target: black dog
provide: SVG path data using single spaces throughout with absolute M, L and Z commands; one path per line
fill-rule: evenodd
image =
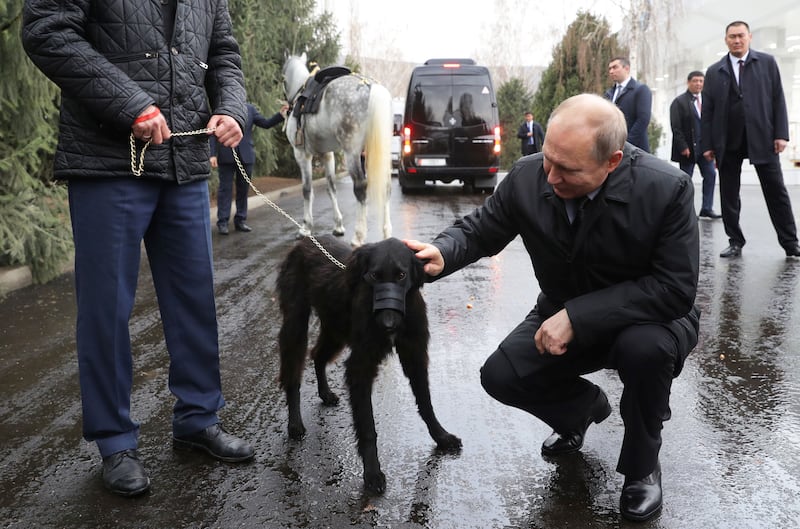
M 309 319 L 313 308 L 320 321 L 319 338 L 310 353 L 315 368 L 319 396 L 325 405 L 336 405 L 339 399 L 329 388 L 325 367 L 349 344 L 351 352 L 345 363 L 345 379 L 349 392 L 359 453 L 363 462 L 365 487 L 369 492 L 382 493 L 385 489 L 385 478 L 378 459 L 375 428 L 371 398 L 372 386 L 380 364 L 395 347 L 404 372 L 408 378 L 421 416 L 439 449 L 456 450 L 461 447 L 461 440 L 444 429 L 437 420 L 431 402 L 427 367 L 429 334 L 425 303 L 420 292 L 424 279 L 423 264 L 405 244 L 393 238 L 361 246 L 354 251 L 334 237 L 320 237 L 319 242 L 347 268 L 343 271 L 307 238 L 296 244 L 281 265 L 277 285 L 283 322 L 279 335 L 280 365 L 280 382 L 286 393 L 288 408 L 288 431 L 291 439 L 300 439 L 305 432 L 300 412 L 299 393 L 308 345 Z

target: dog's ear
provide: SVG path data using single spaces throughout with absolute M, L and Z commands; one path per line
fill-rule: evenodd
M 353 251 L 346 263 L 348 289 L 351 293 L 358 285 L 362 281 L 367 269 L 373 244 L 367 244 L 359 247 Z
M 422 288 L 426 281 L 426 275 L 424 271 L 424 262 L 416 257 L 415 252 L 409 249 L 410 254 L 409 261 L 409 275 L 412 286 L 416 288 Z

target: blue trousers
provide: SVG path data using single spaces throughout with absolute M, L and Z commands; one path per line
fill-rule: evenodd
M 219 185 L 217 195 L 217 209 L 218 225 L 229 223 L 234 183 L 234 174 L 236 179 L 235 188 L 235 194 L 236 211 L 233 222 L 238 223 L 243 221 L 247 218 L 248 198 L 249 186 L 235 164 L 228 164 L 220 163 L 218 172 L 219 176 Z M 253 171 L 253 164 L 243 164 L 246 172 L 252 177 Z
M 713 210 L 714 195 L 716 179 L 716 172 L 713 160 L 709 161 L 701 155 L 696 162 L 679 162 L 679 168 L 692 178 L 695 165 L 697 165 L 700 171 L 702 178 L 702 195 L 701 210 L 709 212 Z
M 214 293 L 208 186 L 205 181 L 179 186 L 175 183 L 124 178 L 103 180 L 73 180 L 69 182 L 69 200 L 75 248 L 75 278 L 77 305 L 77 327 L 76 334 L 83 415 L 83 434 L 86 440 L 96 442 L 102 457 L 137 446 L 139 425 L 130 416 L 133 363 L 129 327 L 139 273 L 142 241 L 145 245 L 159 306 L 167 349 L 170 357 L 169 388 L 176 398 L 173 413 L 173 435 L 189 434 L 218 422 L 217 412 L 224 404 L 221 389 L 216 311 Z

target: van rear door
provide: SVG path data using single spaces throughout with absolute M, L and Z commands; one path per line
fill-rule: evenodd
M 420 165 L 444 165 L 452 167 L 475 166 L 488 166 L 492 157 L 494 112 L 492 95 L 488 78 L 480 75 L 418 75 L 416 86 L 411 89 L 410 122 L 414 135 L 413 141 L 415 154 L 420 157 Z

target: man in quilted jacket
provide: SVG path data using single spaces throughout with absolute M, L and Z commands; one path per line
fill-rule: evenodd
M 103 459 L 103 482 L 113 493 L 132 497 L 149 491 L 150 479 L 137 454 L 139 425 L 130 415 L 133 363 L 128 324 L 137 285 L 143 240 L 158 300 L 166 346 L 170 356 L 169 387 L 176 399 L 172 412 L 173 447 L 181 449 L 199 449 L 224 462 L 245 462 L 255 455 L 251 445 L 222 429 L 217 412 L 224 404 L 221 388 L 217 326 L 213 279 L 208 187 L 209 167 L 208 134 L 213 134 L 221 145 L 233 148 L 240 142 L 245 118 L 245 93 L 238 45 L 233 36 L 227 0 L 132 2 L 124 0 L 25 0 L 22 40 L 30 59 L 62 90 L 58 143 L 54 163 L 54 178 L 67 182 L 74 242 L 77 313 L 76 335 L 85 440 L 95 442 Z

